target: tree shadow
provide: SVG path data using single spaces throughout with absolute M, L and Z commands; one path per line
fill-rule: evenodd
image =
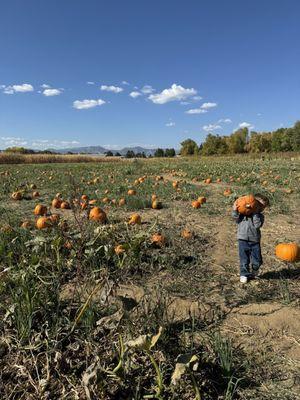
M 272 280 L 273 279 L 295 279 L 300 278 L 300 268 L 287 268 L 277 271 L 269 271 L 264 273 L 260 275 L 260 279 Z

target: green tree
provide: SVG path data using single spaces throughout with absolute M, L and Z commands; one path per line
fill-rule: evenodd
M 155 157 L 164 157 L 165 155 L 165 153 L 163 149 L 160 148 L 156 149 L 156 150 L 154 154 Z
M 224 138 L 218 135 L 208 134 L 205 141 L 202 145 L 201 150 L 201 154 L 206 155 L 222 154 L 226 154 L 228 151 L 228 147 L 225 136 Z
M 165 157 L 175 157 L 176 153 L 175 149 L 173 148 L 169 148 L 171 149 L 165 149 Z
M 227 142 L 229 153 L 243 153 L 246 151 L 246 147 L 248 139 L 249 131 L 248 133 L 248 128 L 241 128 L 233 133 L 227 138 Z
M 134 151 L 130 150 L 128 150 L 125 156 L 127 158 L 135 158 L 135 154 Z
M 181 144 L 180 154 L 184 156 L 195 155 L 197 155 L 199 152 L 198 146 L 196 142 L 194 140 L 190 139 L 185 139 Z

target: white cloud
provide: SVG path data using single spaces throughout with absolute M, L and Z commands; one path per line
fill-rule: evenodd
M 141 93 L 137 91 L 133 91 L 128 95 L 133 98 L 137 98 L 137 97 L 141 96 Z
M 25 146 L 29 143 L 24 138 L 8 136 L 6 137 L 2 136 L 4 137 L 0 137 L 0 146 L 3 147 L 21 146 Z
M 193 96 L 193 98 L 191 98 L 195 101 L 198 101 L 202 99 L 202 97 L 200 96 Z
M 62 90 L 60 89 L 56 89 L 52 88 L 54 89 L 46 89 L 43 91 L 43 95 L 48 97 L 51 96 L 56 96 L 61 94 L 62 92 Z
M 181 101 L 180 104 L 183 105 L 188 105 L 191 103 L 186 101 Z
M 223 128 L 219 125 L 215 124 L 211 124 L 203 126 L 203 130 L 205 130 L 207 132 L 212 132 L 216 130 L 222 129 Z
M 187 114 L 202 114 L 207 113 L 207 110 L 205 109 L 198 108 L 194 109 L 191 109 L 186 111 Z
M 3 91 L 4 94 L 13 94 L 15 93 L 11 86 L 7 86 L 9 87 L 5 87 Z
M 165 89 L 160 93 L 155 94 L 151 94 L 148 98 L 154 103 L 157 104 L 164 104 L 171 101 L 177 101 L 184 100 L 192 96 L 197 94 L 197 91 L 193 88 L 185 88 L 181 86 L 174 83 L 171 87 L 172 88 Z
M 172 127 L 176 125 L 175 122 L 169 121 L 171 122 L 166 123 L 165 126 L 168 127 Z
M 154 92 L 155 91 L 152 87 L 151 85 L 144 85 L 142 89 L 141 90 L 142 93 L 145 94 L 150 94 Z
M 106 91 L 115 93 L 119 93 L 123 91 L 124 90 L 123 88 L 111 85 L 109 86 L 105 85 L 101 85 L 100 89 L 103 91 Z
M 41 87 L 45 89 L 51 88 L 51 86 L 47 84 L 42 84 Z
M 201 105 L 201 109 L 208 109 L 213 108 L 217 106 L 217 103 L 206 102 L 208 103 L 204 103 Z
M 95 85 L 95 82 L 91 81 L 87 81 L 87 83 L 86 81 L 87 85 Z
M 4 86 L 3 91 L 6 94 L 13 94 L 18 92 L 22 93 L 35 91 L 34 90 L 33 85 L 25 83 L 23 84 L 17 84 L 9 86 Z
M 217 103 L 213 103 L 207 102 L 208 103 L 203 103 L 199 108 L 191 109 L 185 112 L 188 114 L 202 114 L 207 112 L 208 110 L 217 106 Z
M 239 124 L 238 128 L 244 128 L 253 129 L 254 127 L 255 126 L 250 123 L 247 122 L 243 122 Z
M 87 99 L 80 101 L 81 100 L 77 100 L 73 102 L 73 107 L 78 110 L 87 109 L 93 108 L 97 106 L 100 106 L 106 103 L 104 100 L 100 99 L 95 100 L 93 99 Z
M 128 84 L 130 83 L 125 80 L 123 80 L 122 83 L 122 85 L 130 85 Z
M 232 120 L 228 118 L 224 119 L 221 119 L 217 122 L 220 123 L 232 123 Z

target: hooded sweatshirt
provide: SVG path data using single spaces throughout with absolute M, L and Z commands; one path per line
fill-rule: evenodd
M 237 236 L 238 240 L 244 240 L 252 242 L 260 242 L 261 234 L 260 229 L 263 225 L 264 221 L 264 215 L 261 213 L 257 213 L 247 216 L 241 214 L 234 210 L 233 209 L 232 216 L 238 225 Z

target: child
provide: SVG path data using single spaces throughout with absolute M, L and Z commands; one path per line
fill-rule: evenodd
M 256 194 L 254 195 L 259 204 L 260 211 L 249 216 L 242 215 L 237 210 L 236 202 L 234 202 L 232 215 L 238 225 L 237 233 L 240 264 L 240 283 L 247 283 L 249 278 L 254 278 L 258 275 L 259 269 L 263 262 L 261 252 L 260 240 L 261 236 L 260 229 L 263 225 L 264 221 L 264 216 L 261 211 L 270 204 L 268 198 L 260 194 Z M 251 261 L 252 271 L 250 269 L 250 263 Z

